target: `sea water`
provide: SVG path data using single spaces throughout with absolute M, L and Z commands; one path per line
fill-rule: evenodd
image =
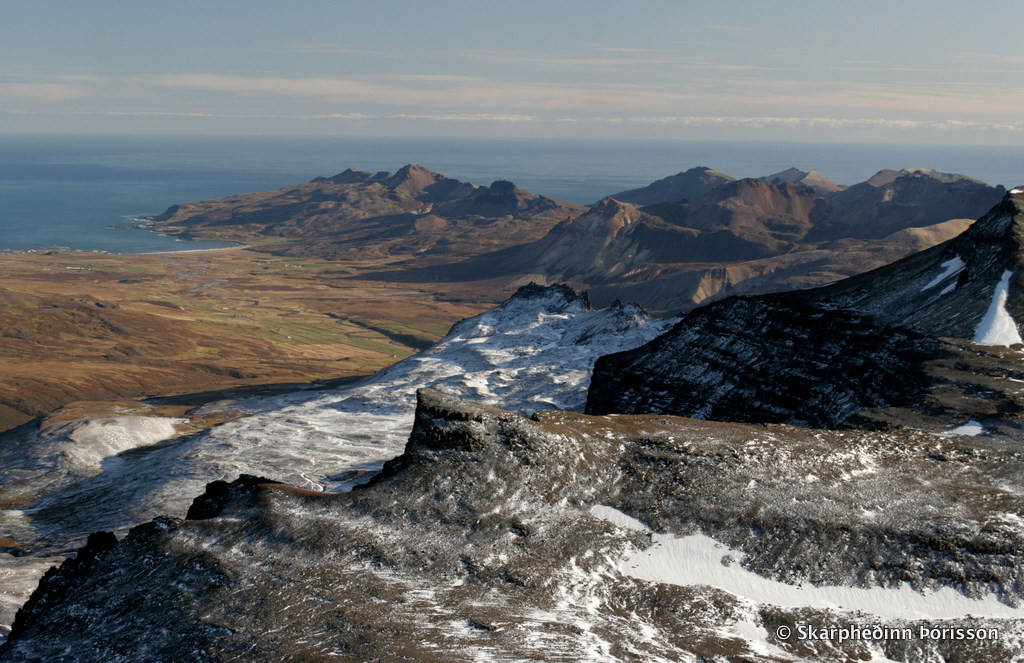
M 0 251 L 58 247 L 126 253 L 187 250 L 221 247 L 224 243 L 188 242 L 143 230 L 119 228 L 138 224 L 137 218 L 159 214 L 172 204 L 277 188 L 337 173 L 349 167 L 370 171 L 394 171 L 408 163 L 417 163 L 447 176 L 481 185 L 505 178 L 532 192 L 585 204 L 696 166 L 707 166 L 737 178 L 763 176 L 791 167 L 818 171 L 839 185 L 861 182 L 882 168 L 932 168 L 944 172 L 958 172 L 986 182 L 1011 187 L 1024 183 L 1024 147 L 1009 147 L 695 141 L 580 140 L 221 136 L 214 137 L 28 136 L 0 135 Z

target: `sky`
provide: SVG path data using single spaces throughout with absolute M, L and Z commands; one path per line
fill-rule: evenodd
M 1013 2 L 877 1 L 664 1 L 606 2 L 602 0 L 345 1 L 179 0 L 172 2 L 93 0 L 0 0 L 0 134 L 63 133 L 544 137 L 556 138 L 770 140 L 1024 145 L 1024 42 L 1018 33 L 1019 5 Z

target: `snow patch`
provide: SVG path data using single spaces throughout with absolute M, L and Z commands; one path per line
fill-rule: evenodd
M 958 256 L 950 260 L 944 262 L 940 265 L 943 271 L 931 281 L 920 289 L 921 293 L 935 286 L 949 278 L 957 274 L 965 268 L 965 262 Z M 942 294 L 948 291 L 944 290 Z
M 970 420 L 966 423 L 951 430 L 941 435 L 945 437 L 956 435 L 963 436 L 970 436 L 972 437 L 984 434 L 985 430 L 981 424 L 974 420 Z
M 951 588 L 945 587 L 933 592 L 921 593 L 905 584 L 896 589 L 836 586 L 791 585 L 766 578 L 744 568 L 738 563 L 724 563 L 723 558 L 741 559 L 743 554 L 703 534 L 697 534 L 680 537 L 651 531 L 652 546 L 634 553 L 619 563 L 620 572 L 640 580 L 684 586 L 693 585 L 711 586 L 756 603 L 776 605 L 785 608 L 805 608 L 863 612 L 890 619 L 954 619 L 969 616 L 999 618 L 1024 618 L 1024 609 L 1007 606 L 991 596 L 983 599 L 972 599 Z M 628 529 L 635 529 L 636 520 L 624 514 L 612 515 L 613 507 L 592 507 L 590 514 L 614 523 L 626 523 Z
M 1008 296 L 1009 279 L 1013 272 L 1005 269 L 995 290 L 987 312 L 977 327 L 973 341 L 981 345 L 1006 346 L 1022 343 L 1022 339 L 1015 322 L 1005 307 Z
M 138 416 L 122 416 L 109 419 L 91 420 L 75 429 L 68 437 L 75 444 L 67 446 L 64 450 L 64 456 L 73 467 L 100 467 L 103 460 L 127 450 L 152 445 L 176 436 L 178 432 L 175 425 L 185 423 L 184 419 L 174 418 Z

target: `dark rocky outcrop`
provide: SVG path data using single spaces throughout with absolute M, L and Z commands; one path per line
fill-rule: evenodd
M 18 638 L 32 622 L 65 601 L 69 593 L 84 579 L 92 574 L 105 557 L 117 544 L 117 539 L 112 532 L 97 532 L 89 535 L 86 545 L 78 549 L 75 557 L 64 561 L 59 567 L 52 567 L 41 579 L 39 585 L 27 601 L 17 613 L 8 638 Z
M 924 362 L 940 356 L 942 344 L 912 331 L 882 326 L 870 316 L 847 310 L 830 310 L 779 296 L 756 298 L 734 298 L 694 311 L 671 331 L 638 349 L 598 359 L 586 407 L 589 413 L 669 413 L 721 421 L 789 423 L 818 427 L 833 427 L 861 409 L 911 403 L 929 384 L 923 369 Z
M 260 486 L 281 483 L 273 480 L 246 474 L 241 474 L 239 478 L 230 483 L 220 480 L 208 483 L 205 492 L 194 499 L 186 514 L 186 520 L 205 520 L 218 516 L 229 502 L 241 496 L 254 493 Z

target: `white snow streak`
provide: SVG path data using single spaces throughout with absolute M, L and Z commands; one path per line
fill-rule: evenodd
M 981 345 L 1006 346 L 1022 343 L 1022 339 L 1015 322 L 1006 309 L 1006 303 L 1008 296 L 1009 279 L 1013 272 L 1007 270 L 1003 272 L 1001 280 L 997 285 L 987 312 L 977 327 L 973 341 Z
M 635 553 L 620 563 L 620 570 L 626 575 L 645 581 L 678 585 L 707 585 L 723 590 L 744 599 L 785 608 L 803 608 L 859 611 L 890 619 L 953 619 L 967 616 L 1001 618 L 1024 618 L 1024 608 L 1014 608 L 999 602 L 996 598 L 972 599 L 951 588 L 944 587 L 937 591 L 923 594 L 904 584 L 897 589 L 835 586 L 791 585 L 763 577 L 742 567 L 739 561 L 744 555 L 700 533 L 681 537 L 651 532 L 652 546 Z M 629 529 L 637 530 L 638 521 L 609 507 L 601 506 L 591 508 L 591 514 Z
M 943 271 L 931 281 L 921 288 L 921 293 L 935 286 L 963 270 L 966 265 L 961 258 L 958 256 L 941 264 Z M 949 290 L 944 290 L 942 294 Z

